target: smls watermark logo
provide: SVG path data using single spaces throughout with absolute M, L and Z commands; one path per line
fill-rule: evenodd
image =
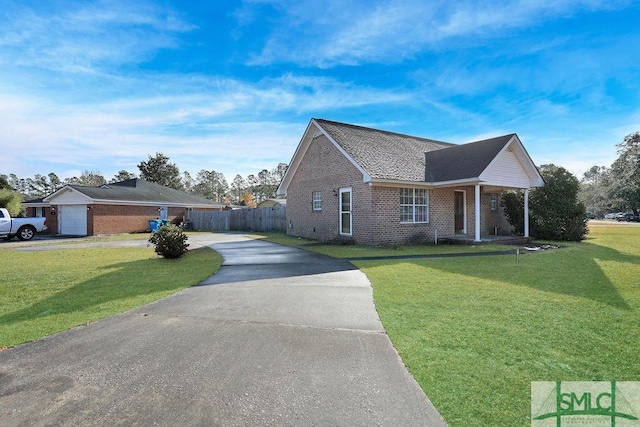
M 531 382 L 531 413 L 532 427 L 570 426 L 574 427 L 583 426 L 640 427 L 640 382 L 577 382 Z

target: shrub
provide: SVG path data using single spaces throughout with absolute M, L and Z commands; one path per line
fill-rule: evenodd
M 169 224 L 165 225 L 162 225 L 157 232 L 153 233 L 149 239 L 149 243 L 154 244 L 156 253 L 168 259 L 174 259 L 179 258 L 187 252 L 189 244 L 186 242 L 188 238 L 184 233 L 181 228 L 173 224 Z
M 545 186 L 531 190 L 529 201 L 530 235 L 539 239 L 544 239 L 570 241 L 579 241 L 584 239 L 588 231 L 586 209 L 583 203 L 578 200 L 579 181 L 568 171 L 561 167 L 553 165 L 541 165 L 540 172 L 545 182 Z M 503 194 L 503 205 L 507 218 L 518 234 L 522 234 L 524 229 L 524 194 L 520 191 L 514 191 Z
M 20 193 L 13 191 L 9 189 L 0 189 L 0 207 L 6 208 L 12 217 L 17 217 L 23 213 L 22 200 Z

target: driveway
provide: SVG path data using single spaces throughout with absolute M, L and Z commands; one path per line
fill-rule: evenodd
M 0 352 L 0 425 L 121 425 L 280 426 L 444 426 L 444 421 L 407 371 L 380 324 L 372 300 L 371 286 L 365 275 L 348 263 L 297 249 L 249 239 L 231 233 L 197 236 L 191 247 L 210 245 L 222 254 L 225 261 L 219 272 L 204 282 L 156 303 L 31 343 Z

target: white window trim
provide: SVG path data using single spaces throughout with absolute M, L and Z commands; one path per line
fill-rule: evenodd
M 339 193 L 339 234 L 345 236 L 352 236 L 353 232 L 353 197 L 352 188 L 350 187 L 348 188 L 340 188 Z M 350 193 L 350 211 L 342 211 L 342 193 Z M 343 220 L 342 222 L 343 213 L 349 212 L 349 227 L 350 233 L 343 233 Z
M 315 211 L 321 211 L 322 209 L 322 194 L 320 191 L 316 191 L 312 193 L 312 210 Z M 318 198 L 316 200 L 316 196 L 317 194 Z
M 424 224 L 429 223 L 429 217 L 430 193 L 429 189 L 424 189 L 408 188 L 404 187 L 400 189 L 400 193 L 406 189 L 412 191 L 412 204 L 404 204 L 400 203 L 400 214 L 402 217 L 402 206 L 412 206 L 412 221 L 404 221 L 400 220 L 400 224 Z M 425 206 L 425 221 L 416 221 L 416 206 Z M 420 204 L 416 205 L 416 190 L 424 190 L 425 194 L 425 205 Z

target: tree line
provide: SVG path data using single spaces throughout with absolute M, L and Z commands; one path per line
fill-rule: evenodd
M 271 170 L 264 169 L 256 174 L 249 174 L 246 178 L 237 173 L 230 185 L 223 173 L 212 170 L 200 170 L 194 177 L 187 171 L 181 173 L 177 165 L 171 163 L 169 157 L 158 151 L 155 156 L 149 155 L 147 161 L 141 161 L 137 166 L 139 170 L 139 175 L 122 169 L 108 181 L 99 171 L 85 171 L 78 177 L 73 177 L 62 180 L 53 172 L 46 175 L 37 174 L 31 178 L 22 178 L 12 174 L 6 175 L 0 174 L 0 189 L 3 193 L 2 197 L 7 198 L 7 193 L 18 193 L 29 198 L 35 199 L 44 197 L 67 185 L 91 186 L 95 187 L 139 177 L 139 178 L 172 188 L 202 196 L 213 201 L 229 205 L 255 206 L 266 199 L 275 198 L 277 189 L 288 167 L 286 163 L 281 163 Z
M 598 216 L 602 216 L 609 212 L 633 210 L 636 216 L 639 212 L 640 206 L 640 132 L 635 132 L 626 136 L 622 142 L 616 145 L 618 158 L 608 167 L 595 165 L 585 172 L 580 182 L 580 196 L 589 211 Z

